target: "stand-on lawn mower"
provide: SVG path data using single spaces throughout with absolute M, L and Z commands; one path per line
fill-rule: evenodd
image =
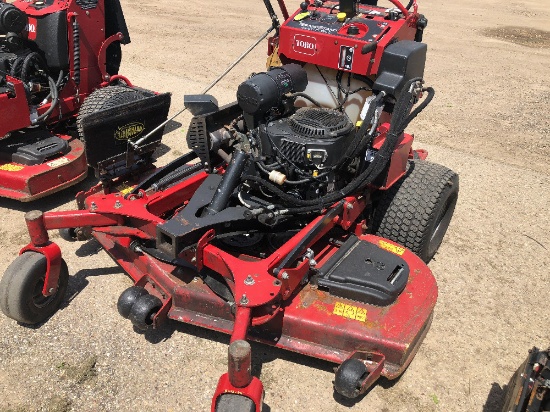
M 25 201 L 30 201 L 57 191 L 81 181 L 87 176 L 88 165 L 96 167 L 96 163 L 85 157 L 85 146 L 98 144 L 95 140 L 84 142 L 78 126 L 77 115 L 85 115 L 144 99 L 164 100 L 168 112 L 169 97 L 160 97 L 151 92 L 135 88 L 126 78 L 117 75 L 121 59 L 121 44 L 128 44 L 130 40 L 119 0 L 19 0 L 9 4 L 0 0 L 0 196 Z M 142 104 L 137 112 L 125 117 L 114 129 L 119 131 L 114 142 L 109 142 L 109 153 L 125 151 L 127 138 L 135 138 L 155 125 L 143 123 L 148 117 L 147 105 Z
M 527 358 L 518 368 L 507 385 L 506 394 L 503 407 L 501 412 L 543 412 L 550 411 L 550 348 L 542 350 L 534 346 L 529 352 Z
M 125 180 L 121 176 L 77 196 L 80 211 L 30 212 L 26 216 L 31 242 L 5 273 L 0 284 L 0 306 L 5 314 L 23 323 L 40 323 L 54 312 L 62 301 L 69 275 L 58 246 L 49 240 L 47 230 L 69 228 L 82 237 L 93 236 L 136 283 L 121 294 L 117 310 L 139 328 L 157 327 L 168 318 L 230 334 L 228 373 L 222 376 L 212 402 L 212 411 L 260 411 L 264 391 L 259 378 L 251 376 L 251 351 L 248 339 L 340 364 L 334 382 L 335 391 L 351 399 L 364 393 L 381 375 L 391 380 L 399 376 L 411 361 L 428 331 L 437 297 L 437 285 L 426 263 L 435 255 L 450 222 L 458 195 L 458 175 L 445 167 L 424 161 L 427 152 L 412 149 L 413 137 L 403 130 L 433 97 L 433 89 L 422 85 L 427 45 L 420 42 L 426 19 L 418 13 L 415 0 L 406 7 L 394 0 L 395 8 L 387 9 L 350 0 L 303 2 L 296 13 L 288 15 L 283 0 L 278 1 L 286 21 L 280 25 L 269 0 L 265 1 L 276 35 L 269 40 L 269 71 L 253 75 L 237 87 L 237 102 L 220 108 L 212 95 L 186 96 L 185 106 L 193 115 L 186 139 L 192 151 L 143 179 L 128 192 L 111 190 Z M 84 136 L 94 135 L 93 122 L 82 118 Z

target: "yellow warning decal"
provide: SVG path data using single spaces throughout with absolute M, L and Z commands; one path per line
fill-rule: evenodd
M 399 256 L 402 256 L 405 251 L 405 248 L 392 244 L 383 240 L 379 240 L 379 247 L 390 252 Z
M 229 389 L 225 389 L 223 393 L 229 393 L 234 394 L 243 395 L 243 392 Z
M 310 16 L 310 12 L 306 12 L 308 11 L 297 14 L 294 18 L 295 21 L 300 21 Z
M 124 195 L 130 192 L 134 187 L 135 186 L 130 186 L 124 183 L 116 187 L 117 191 Z
M 334 307 L 333 314 L 347 318 L 352 319 L 363 322 L 365 322 L 367 318 L 367 311 L 366 309 L 350 305 L 339 302 L 337 302 Z
M 0 166 L 0 170 L 14 172 L 22 170 L 25 167 L 23 166 L 9 163 Z

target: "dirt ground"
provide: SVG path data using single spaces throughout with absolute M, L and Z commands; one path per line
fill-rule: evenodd
M 254 372 L 260 375 L 266 388 L 265 411 L 500 411 L 504 386 L 531 346 L 550 346 L 548 297 L 550 289 L 550 190 L 548 162 L 550 155 L 550 32 L 550 2 L 533 0 L 489 1 L 462 0 L 458 1 L 426 0 L 419 7 L 430 21 L 424 37 L 429 46 L 425 78 L 438 92 L 431 106 L 410 126 L 416 137 L 416 147 L 428 148 L 431 160 L 446 165 L 459 173 L 461 190 L 455 216 L 439 253 L 430 265 L 439 283 L 439 296 L 433 324 L 415 359 L 402 377 L 394 382 L 382 381 L 356 403 L 347 403 L 332 394 L 332 364 L 254 344 Z M 226 369 L 227 336 L 173 322 L 157 332 L 136 333 L 129 322 L 119 316 L 115 307 L 119 295 L 131 282 L 94 242 L 69 243 L 57 238 L 70 270 L 69 297 L 58 313 L 45 323 L 31 329 L 0 316 L 0 411 L 207 411 L 218 379 Z M 182 107 L 184 93 L 198 93 L 270 26 L 261 1 L 198 2 L 122 0 L 133 43 L 124 47 L 123 73 L 139 86 L 173 93 L 172 113 Z M 34 209 L 51 210 L 74 208 L 75 191 L 93 183 L 91 178 L 78 187 L 30 205 L 0 199 L 0 274 L 28 241 L 23 218 L 24 212 Z M 235 100 L 235 87 L 251 73 L 264 70 L 266 48 L 264 43 L 212 91 L 222 104 Z M 186 151 L 185 136 L 189 116 L 181 116 L 165 139 L 166 149 L 159 162 L 164 164 Z M 299 6 L 288 1 L 290 10 Z

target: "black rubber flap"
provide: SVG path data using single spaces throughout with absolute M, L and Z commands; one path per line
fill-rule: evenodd
M 56 136 L 51 136 L 37 142 L 20 147 L 17 150 L 12 156 L 12 161 L 18 163 L 26 165 L 35 165 L 44 163 L 48 159 L 59 155 L 63 155 L 69 152 L 70 148 L 68 142 Z
M 373 86 L 374 92 L 384 91 L 393 97 L 398 98 L 402 91 L 405 84 L 410 80 L 417 77 L 423 77 L 425 66 L 427 48 L 426 44 L 408 40 L 403 40 L 387 46 L 383 53 L 379 69 L 379 74 Z
M 351 236 L 319 271 L 319 287 L 328 289 L 331 295 L 337 296 L 379 306 L 385 306 L 394 302 L 407 284 L 409 275 L 409 267 L 404 259 L 373 244 L 359 239 L 355 236 Z
M 129 102 L 113 108 L 93 113 L 82 118 L 81 123 L 86 145 L 86 153 L 88 164 L 94 168 L 98 168 L 98 163 L 126 153 L 128 140 L 134 141 L 144 136 L 167 119 L 170 103 L 170 94 L 166 93 L 147 97 L 140 100 Z M 149 155 L 160 143 L 164 128 L 161 128 L 146 140 Z M 156 142 L 155 146 L 150 144 Z

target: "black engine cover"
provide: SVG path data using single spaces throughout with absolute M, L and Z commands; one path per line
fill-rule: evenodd
M 262 150 L 265 156 L 277 155 L 281 160 L 296 164 L 300 166 L 315 169 L 323 169 L 339 165 L 353 137 L 354 126 L 345 114 L 334 110 L 315 108 L 301 108 L 293 115 L 288 118 L 270 122 L 260 128 L 262 141 Z

